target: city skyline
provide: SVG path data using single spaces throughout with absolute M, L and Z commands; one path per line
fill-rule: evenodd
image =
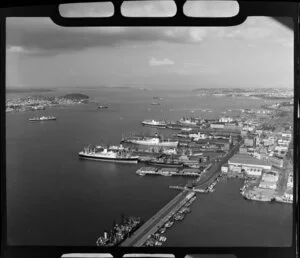
M 8 18 L 7 23 L 6 80 L 8 88 L 42 88 L 116 86 L 138 86 L 153 89 L 161 88 L 165 89 L 226 88 L 293 88 L 293 31 L 270 17 L 250 17 L 243 24 L 231 27 L 156 27 L 130 27 L 66 28 L 55 25 L 49 18 Z M 166 4 L 151 2 L 142 10 L 148 12 L 155 12 L 159 10 L 166 10 Z M 83 12 L 106 12 L 103 10 L 85 8 Z M 69 11 L 73 13 L 81 9 L 72 7 Z

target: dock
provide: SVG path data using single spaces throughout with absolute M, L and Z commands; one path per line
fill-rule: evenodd
M 136 171 L 136 174 L 143 176 L 146 175 L 152 175 L 171 176 L 188 176 L 199 177 L 201 173 L 201 171 L 197 169 L 183 169 L 179 171 L 177 168 L 163 168 L 158 170 L 157 168 L 153 167 L 142 167 Z

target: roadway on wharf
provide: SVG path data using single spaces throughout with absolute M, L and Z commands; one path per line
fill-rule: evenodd
M 148 238 L 148 236 L 154 233 L 167 222 L 166 217 L 171 213 L 179 209 L 182 205 L 180 205 L 182 202 L 190 192 L 186 191 L 182 191 L 177 195 L 160 210 L 146 222 L 138 229 L 128 238 L 119 246 L 140 246 L 144 244 Z

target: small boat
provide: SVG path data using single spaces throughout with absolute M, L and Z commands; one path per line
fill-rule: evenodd
M 174 223 L 175 222 L 170 221 L 166 223 L 165 226 L 166 228 L 170 228 Z
M 101 105 L 97 107 L 99 108 L 97 109 L 108 109 L 108 106 L 103 105 Z
M 151 105 L 160 105 L 160 103 L 158 102 L 152 102 Z
M 160 229 L 159 232 L 160 233 L 162 234 L 165 233 L 166 229 L 164 227 Z

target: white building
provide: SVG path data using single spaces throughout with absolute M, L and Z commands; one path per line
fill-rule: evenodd
M 252 126 L 247 125 L 242 128 L 243 131 L 247 131 L 252 132 L 255 128 L 256 127 Z
M 221 172 L 224 173 L 228 173 L 228 165 L 223 165 L 221 168 Z
M 271 169 L 271 165 L 270 165 L 266 162 L 262 160 L 260 160 L 247 154 L 242 154 L 238 153 L 240 154 L 236 154 L 231 158 L 230 158 L 228 162 L 230 172 L 231 171 L 240 172 L 244 172 L 249 176 L 253 176 L 257 177 L 261 175 L 263 170 L 269 170 Z
M 290 173 L 288 178 L 287 187 L 291 187 L 292 189 L 293 185 L 293 173 Z
M 282 152 L 280 151 L 287 152 L 288 151 L 288 147 L 284 146 L 276 146 L 274 150 L 276 152 Z
M 292 134 L 290 133 L 282 133 L 281 136 L 284 137 L 291 139 L 292 138 Z
M 283 139 L 278 139 L 278 143 L 277 141 L 278 145 L 283 146 L 288 146 L 290 142 L 290 140 L 285 139 L 281 138 Z
M 229 123 L 233 121 L 234 120 L 230 117 L 220 117 L 219 120 L 220 123 Z
M 284 198 L 285 198 L 290 201 L 293 201 L 293 189 L 291 188 L 287 190 L 284 194 Z
M 196 134 L 189 134 L 189 137 L 194 139 L 196 141 L 202 139 L 206 139 L 209 137 L 205 134 L 201 134 L 200 132 Z

